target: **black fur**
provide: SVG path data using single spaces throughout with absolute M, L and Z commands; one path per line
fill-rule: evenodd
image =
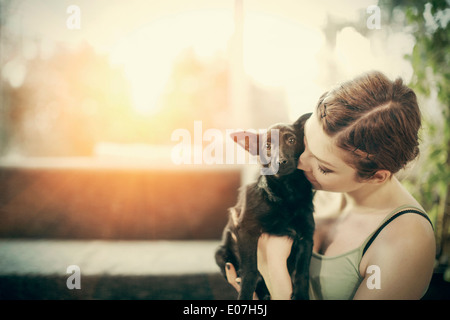
M 309 267 L 313 244 L 314 223 L 312 202 L 313 194 L 311 186 L 301 170 L 296 169 L 298 160 L 304 149 L 303 140 L 303 127 L 310 114 L 301 116 L 293 125 L 275 125 L 279 130 L 279 169 L 276 175 L 260 175 L 255 183 L 247 185 L 241 188 L 237 205 L 229 209 L 229 221 L 223 232 L 223 242 L 216 252 L 215 259 L 225 277 L 226 262 L 232 263 L 241 278 L 241 289 L 238 300 L 251 300 L 255 291 L 260 299 L 269 299 L 269 293 L 262 278 L 257 269 L 257 245 L 260 234 L 265 233 L 280 236 L 290 236 L 293 240 L 293 246 L 287 262 L 293 285 L 292 299 L 309 299 Z M 289 139 L 295 135 L 295 144 L 289 143 L 285 138 Z

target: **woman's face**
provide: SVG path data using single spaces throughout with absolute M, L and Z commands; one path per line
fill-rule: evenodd
M 345 162 L 346 151 L 339 148 L 335 145 L 334 139 L 328 136 L 323 130 L 316 113 L 314 112 L 305 124 L 304 131 L 304 136 L 305 150 L 299 158 L 298 168 L 304 171 L 307 178 L 316 190 L 321 190 L 337 192 L 351 192 L 363 186 L 364 182 L 356 180 L 356 170 Z

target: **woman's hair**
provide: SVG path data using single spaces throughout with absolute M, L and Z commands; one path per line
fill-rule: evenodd
M 357 170 L 358 177 L 362 179 L 369 179 L 380 169 L 387 170 L 394 174 L 404 167 L 408 162 L 416 158 L 419 153 L 418 131 L 421 125 L 421 116 L 415 93 L 411 89 L 404 85 L 400 78 L 394 81 L 389 80 L 385 75 L 379 72 L 370 72 L 342 84 L 321 96 L 317 106 L 317 114 L 324 130 L 329 136 L 335 138 L 337 146 L 349 152 L 349 158 L 345 161 Z

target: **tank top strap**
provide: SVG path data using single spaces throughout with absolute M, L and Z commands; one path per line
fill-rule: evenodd
M 366 240 L 361 247 L 363 248 L 361 254 L 361 258 L 365 253 L 376 238 L 383 229 L 391 222 L 395 219 L 404 214 L 412 213 L 421 215 L 422 216 L 429 221 L 429 222 L 434 230 L 433 225 L 427 214 L 420 209 L 416 207 L 409 205 L 405 205 L 397 208 L 388 215 L 384 219 L 381 224 Z

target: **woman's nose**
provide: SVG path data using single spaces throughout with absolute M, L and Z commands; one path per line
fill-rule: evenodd
M 306 160 L 306 151 L 302 153 L 299 158 L 297 168 L 304 171 L 308 171 L 307 168 L 305 160 Z

